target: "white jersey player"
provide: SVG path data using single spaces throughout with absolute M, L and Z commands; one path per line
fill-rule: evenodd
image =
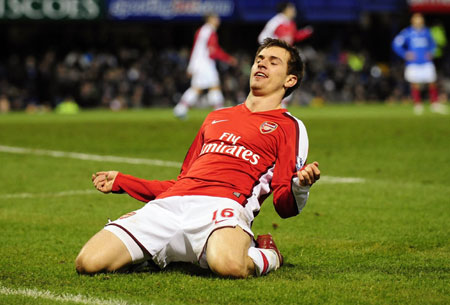
M 183 94 L 179 102 L 174 109 L 174 115 L 180 118 L 185 118 L 187 114 L 189 107 L 193 106 L 197 101 L 201 92 L 206 89 L 208 90 L 207 99 L 209 104 L 216 109 L 222 108 L 224 102 L 224 98 L 220 88 L 220 81 L 218 72 L 216 66 L 216 59 L 232 65 L 236 65 L 236 59 L 222 50 L 218 42 L 218 37 L 216 31 L 220 24 L 220 19 L 218 15 L 212 14 L 205 17 L 206 23 L 196 32 L 190 59 L 187 70 L 188 73 L 191 77 L 191 86 Z
M 181 261 L 195 263 L 225 277 L 243 278 L 253 275 L 264 275 L 280 267 L 283 262 L 283 258 L 270 235 L 261 235 L 254 239 L 251 226 L 264 200 L 272 193 L 275 210 L 284 218 L 297 215 L 305 207 L 311 185 L 321 177 L 317 161 L 307 165 L 308 139 L 304 124 L 281 107 L 281 99 L 299 86 L 303 73 L 303 63 L 297 50 L 285 42 L 268 38 L 258 50 L 251 70 L 249 95 L 244 103 L 237 106 L 214 111 L 207 116 L 185 158 L 180 175 L 174 180 L 162 181 L 141 179 L 113 171 L 99 172 L 93 175 L 94 186 L 101 192 L 127 193 L 137 199 L 147 203 L 143 208 L 125 215 L 110 223 L 87 242 L 76 259 L 76 268 L 79 273 L 88 274 L 118 270 L 150 259 L 162 268 L 171 262 Z

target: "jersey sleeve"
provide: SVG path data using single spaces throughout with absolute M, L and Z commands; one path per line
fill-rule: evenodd
M 295 32 L 295 36 L 294 38 L 295 42 L 299 42 L 304 40 L 308 38 L 313 34 L 313 30 L 312 27 L 309 26 L 298 30 Z
M 434 39 L 431 34 L 431 33 L 427 28 L 427 38 L 429 42 L 429 50 L 431 57 L 434 53 L 435 55 L 436 48 L 437 50 L 437 45 Z M 431 58 L 430 59 L 431 61 Z
M 290 134 L 286 134 L 282 143 L 280 143 L 278 155 L 275 165 L 272 183 L 274 205 L 277 212 L 282 218 L 294 216 L 301 212 L 306 203 L 309 196 L 309 186 L 305 187 L 299 185 L 299 180 L 296 173 L 305 166 L 308 152 L 308 138 L 306 130 L 302 122 L 292 117 L 294 128 L 290 133 L 294 133 L 294 135 Z
M 404 59 L 407 51 L 405 47 L 406 43 L 406 30 L 403 30 L 395 37 L 392 43 L 392 48 L 395 53 L 400 57 Z
M 175 180 L 160 181 L 158 180 L 146 180 L 134 177 L 130 175 L 119 173 L 116 178 L 113 185 L 112 190 L 113 193 L 126 193 L 132 197 L 140 201 L 146 202 L 150 201 L 154 199 L 160 194 L 165 191 L 172 186 L 175 182 Z
M 212 32 L 208 40 L 207 46 L 208 46 L 210 57 L 211 58 L 215 60 L 219 60 L 225 62 L 230 62 L 230 61 L 232 57 L 221 48 L 218 42 L 218 36 L 216 32 Z

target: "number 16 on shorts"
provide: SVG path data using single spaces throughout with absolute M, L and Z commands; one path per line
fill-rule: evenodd
M 213 213 L 212 222 L 216 224 L 217 224 L 226 220 L 229 218 L 235 217 L 234 216 L 234 210 L 231 208 L 224 208 L 226 209 L 218 210 L 214 211 Z

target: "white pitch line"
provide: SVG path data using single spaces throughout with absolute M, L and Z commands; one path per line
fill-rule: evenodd
M 366 179 L 354 177 L 343 177 L 325 176 L 321 176 L 320 181 L 319 179 L 318 183 L 335 184 L 343 183 L 345 184 L 358 183 L 364 183 Z
M 100 155 L 81 153 L 49 150 L 39 149 L 35 149 L 16 147 L 0 145 L 0 152 L 12 153 L 21 154 L 28 154 L 46 156 L 62 158 L 68 158 L 84 160 L 92 161 L 109 162 L 121 163 L 134 164 L 141 164 L 157 166 L 169 167 L 173 167 L 180 168 L 182 164 L 180 162 L 166 161 L 154 159 L 135 158 L 123 157 L 112 156 L 106 155 Z
M 9 288 L 0 286 L 0 294 L 5 295 L 14 295 L 27 297 L 35 299 L 45 299 L 60 302 L 67 302 L 78 303 L 88 305 L 127 305 L 134 304 L 138 305 L 140 303 L 130 303 L 126 301 L 122 300 L 112 300 L 95 298 L 82 295 L 78 294 L 79 295 L 67 294 L 66 293 L 59 295 L 55 294 L 47 290 L 42 290 L 26 288 Z
M 74 190 L 70 191 L 65 191 L 50 193 L 22 193 L 4 194 L 0 194 L 0 199 L 22 198 L 26 198 L 47 197 L 60 197 L 76 195 L 85 195 L 98 194 L 99 192 L 95 190 Z
M 58 151 L 50 150 L 36 149 L 8 146 L 0 145 L 0 152 L 22 154 L 28 154 L 61 158 L 68 158 L 92 161 L 121 163 L 132 164 L 147 165 L 180 168 L 183 163 L 177 162 L 160 160 L 156 159 L 134 158 L 105 155 L 99 155 L 82 153 Z M 354 183 L 364 183 L 366 179 L 354 177 L 344 177 L 322 176 L 320 180 L 323 184 Z

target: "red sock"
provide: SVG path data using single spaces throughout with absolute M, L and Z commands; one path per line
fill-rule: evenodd
M 438 101 L 438 91 L 436 86 L 432 84 L 430 85 L 429 86 L 429 94 L 431 103 L 439 102 Z
M 420 89 L 417 88 L 413 86 L 412 88 L 411 86 L 411 94 L 414 104 L 420 104 L 421 102 L 421 94 Z

